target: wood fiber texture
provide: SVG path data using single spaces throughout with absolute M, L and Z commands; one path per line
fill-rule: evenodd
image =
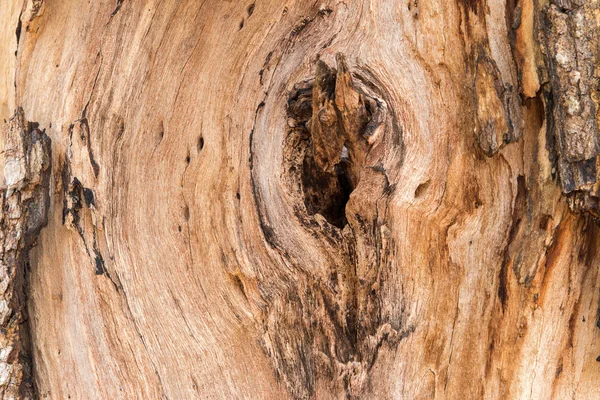
M 51 160 L 50 139 L 33 124 L 25 123 L 23 112 L 19 109 L 13 117 L 3 126 L 2 133 L 5 140 L 4 159 L 4 181 L 7 186 L 0 191 L 2 211 L 0 222 L 0 289 L 2 293 L 0 301 L 0 347 L 0 394 L 3 399 L 19 398 L 32 399 L 34 395 L 31 373 L 31 361 L 28 317 L 26 308 L 27 290 L 26 276 L 30 267 L 29 262 L 29 251 L 36 241 L 41 228 L 46 225 L 49 202 L 49 189 Z
M 600 397 L 600 301 L 598 201 L 598 0 L 460 0 L 255 1 L 0 0 L 0 115 L 4 120 L 0 164 L 9 178 L 11 136 L 43 138 L 49 159 L 38 165 L 49 190 L 47 222 L 32 250 L 28 234 L 17 253 L 29 264 L 5 263 L 12 250 L 3 245 L 3 268 L 19 268 L 21 297 L 13 313 L 21 312 L 26 298 L 27 334 L 18 338 L 25 363 L 6 362 L 6 338 L 1 336 L 0 394 L 6 368 L 31 368 L 31 377 L 20 374 L 2 398 L 37 396 L 44 399 L 283 399 L 480 399 L 587 399 Z M 12 200 L 10 179 L 4 180 L 2 205 Z M 44 179 L 26 181 L 27 191 L 35 190 Z M 2 275 L 2 288 L 19 280 Z

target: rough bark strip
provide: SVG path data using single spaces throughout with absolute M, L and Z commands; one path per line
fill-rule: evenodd
M 599 212 L 597 157 L 599 152 L 599 138 L 598 121 L 600 117 L 600 75 L 598 71 L 600 37 L 599 28 L 600 2 L 596 0 L 586 1 L 557 1 L 552 2 L 542 10 L 543 14 L 541 33 L 549 74 L 553 100 L 547 109 L 553 118 L 553 134 L 556 140 L 558 157 L 557 167 L 563 192 L 567 194 L 571 208 L 576 211 L 588 211 L 597 216 Z
M 6 142 L 4 173 L 5 186 L 1 190 L 2 215 L 0 221 L 0 288 L 2 293 L 0 303 L 0 398 L 5 399 L 33 399 L 34 395 L 26 304 L 27 298 L 27 270 L 29 266 L 29 250 L 35 245 L 37 237 L 42 227 L 46 225 L 49 205 L 49 187 L 51 168 L 51 158 L 50 139 L 33 124 L 25 122 L 22 110 L 18 110 L 15 114 L 2 128 L 2 136 Z
M 517 141 L 521 136 L 523 128 L 523 119 L 521 105 L 521 100 L 518 94 L 518 81 L 515 61 L 511 58 L 502 57 L 502 46 L 496 38 L 489 36 L 489 24 L 493 26 L 494 18 L 498 18 L 499 10 L 507 12 L 493 3 L 488 4 L 484 1 L 470 1 L 459 1 L 464 32 L 465 49 L 467 58 L 467 73 L 473 77 L 474 112 L 475 128 L 475 135 L 481 149 L 486 155 L 491 156 L 498 153 L 506 144 Z M 511 28 L 504 25 L 497 25 L 496 29 L 501 28 L 499 34 Z M 505 14 L 505 20 L 511 16 Z M 493 12 L 489 9 L 493 7 Z

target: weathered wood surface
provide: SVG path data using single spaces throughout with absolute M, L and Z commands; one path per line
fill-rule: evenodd
M 53 140 L 48 221 L 31 253 L 26 286 L 35 390 L 41 398 L 105 399 L 110 398 L 391 398 L 587 399 L 600 397 L 599 249 L 597 215 L 598 95 L 598 0 L 278 1 L 165 1 L 1 0 L 0 11 L 0 114 L 7 122 L 18 107 Z M 3 151 L 0 166 L 9 163 Z
M 4 180 L 6 187 L 1 190 L 2 198 L 0 203 L 3 211 L 0 220 L 0 290 L 2 294 L 0 300 L 0 388 L 0 395 L 3 399 L 20 398 L 32 399 L 34 395 L 31 373 L 31 361 L 28 317 L 26 308 L 27 294 L 27 276 L 30 268 L 29 251 L 36 242 L 40 230 L 47 222 L 47 216 L 50 203 L 49 191 L 51 160 L 50 139 L 32 124 L 26 124 L 22 110 L 17 110 L 16 114 L 3 126 L 2 133 L 4 139 Z

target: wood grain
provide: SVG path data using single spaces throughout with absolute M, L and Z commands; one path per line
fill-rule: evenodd
M 0 111 L 5 119 L 21 106 L 26 120 L 37 121 L 52 141 L 49 221 L 29 255 L 31 267 L 26 276 L 34 387 L 41 399 L 263 398 L 501 399 L 596 398 L 600 395 L 599 248 L 596 219 L 597 101 L 596 47 L 598 0 L 523 0 L 205 1 L 3 0 L 0 22 Z M 564 117 L 573 98 L 581 103 L 585 113 Z M 567 174 L 576 172 L 585 178 L 570 188 Z M 569 80 L 577 70 L 581 79 L 578 88 Z M 586 51 L 585 65 L 574 61 Z

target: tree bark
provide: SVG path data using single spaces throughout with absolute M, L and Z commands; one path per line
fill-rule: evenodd
M 2 0 L 0 16 L 0 115 L 4 121 L 0 164 L 3 168 L 1 236 L 0 391 L 2 398 L 142 399 L 180 398 L 587 399 L 600 397 L 600 325 L 598 129 L 600 118 L 600 0 L 539 0 L 179 1 Z

